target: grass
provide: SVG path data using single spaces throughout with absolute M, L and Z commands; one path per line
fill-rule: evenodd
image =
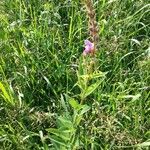
M 83 5 L 80 1 L 57 0 L 53 1 L 39 0 L 32 0 L 27 1 L 23 0 L 1 0 L 0 5 L 0 104 L 0 150 L 19 150 L 38 149 L 42 150 L 55 149 L 61 150 L 70 149 L 91 149 L 95 150 L 104 149 L 149 149 L 150 143 L 150 67 L 150 24 L 149 20 L 150 12 L 150 4 L 148 0 L 139 0 L 135 1 L 129 0 L 124 1 L 120 0 L 108 1 L 102 0 L 94 1 L 98 23 L 100 29 L 99 33 L 100 39 L 96 59 L 96 74 L 93 74 L 85 89 L 86 78 L 82 76 L 85 69 L 82 65 L 82 56 L 84 40 L 89 37 L 88 31 L 88 22 Z M 79 103 L 83 97 L 83 104 Z

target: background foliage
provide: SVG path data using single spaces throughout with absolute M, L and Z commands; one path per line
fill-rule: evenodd
M 94 5 L 97 15 L 98 24 L 100 29 L 99 34 L 100 35 L 99 48 L 97 54 L 97 71 L 101 71 L 106 74 L 104 79 L 96 79 L 101 81 L 101 84 L 85 98 L 84 105 L 80 106 L 80 88 L 75 85 L 79 79 L 77 74 L 83 49 L 84 40 L 88 38 L 88 24 L 84 6 L 80 1 L 74 0 L 1 0 L 0 5 L 0 105 L 0 149 L 6 150 L 43 149 L 125 149 L 148 148 L 150 137 L 150 101 L 149 99 L 150 91 L 150 23 L 149 19 L 150 15 L 150 4 L 149 0 L 124 0 L 95 0 Z M 79 121 L 73 123 L 74 117 L 80 117 Z M 67 140 L 72 140 L 72 145 L 66 144 Z M 64 137 L 58 137 L 64 133 Z

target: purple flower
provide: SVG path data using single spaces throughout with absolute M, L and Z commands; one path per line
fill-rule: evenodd
M 90 42 L 89 40 L 85 40 L 84 42 L 85 44 L 85 48 L 83 52 L 83 54 L 84 56 L 90 53 L 94 53 L 94 43 Z

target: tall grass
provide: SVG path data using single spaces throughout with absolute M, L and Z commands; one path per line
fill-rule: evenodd
M 88 74 L 84 74 L 87 68 L 83 64 L 82 54 L 84 47 L 84 40 L 89 38 L 88 27 L 88 21 L 84 5 L 81 1 L 57 0 L 53 1 L 39 0 L 1 0 L 0 5 L 0 149 L 4 150 L 49 149 L 97 149 L 149 149 L 150 141 L 150 78 L 150 23 L 149 19 L 150 13 L 150 4 L 148 0 L 124 0 L 111 0 L 107 1 L 103 0 L 95 0 L 94 5 L 99 31 L 99 40 L 96 57 L 96 69 L 92 76 Z M 88 75 L 87 87 L 83 88 L 86 82 Z M 84 99 L 82 104 L 80 99 Z

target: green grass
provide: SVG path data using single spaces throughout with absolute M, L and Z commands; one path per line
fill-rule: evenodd
M 82 54 L 84 47 L 84 40 L 89 37 L 88 30 L 88 20 L 81 1 L 73 0 L 57 0 L 53 1 L 41 0 L 1 0 L 0 5 L 0 150 L 27 150 L 32 149 L 43 150 L 54 149 L 58 150 L 73 149 L 97 150 L 104 149 L 149 149 L 150 145 L 150 20 L 150 0 L 116 0 L 112 1 L 98 0 L 94 1 L 98 23 L 100 29 L 99 33 L 100 39 L 96 59 L 96 72 L 102 71 L 104 76 L 98 77 L 91 76 L 91 80 L 88 84 L 89 87 L 84 88 L 85 79 L 82 74 L 86 68 L 82 68 Z M 82 98 L 84 99 L 83 105 L 79 104 Z

